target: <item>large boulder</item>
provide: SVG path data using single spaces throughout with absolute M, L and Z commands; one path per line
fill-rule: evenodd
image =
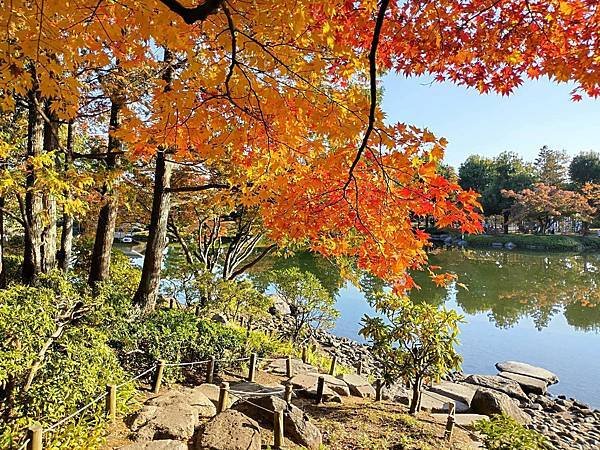
M 347 384 L 342 380 L 331 375 L 325 374 L 314 374 L 318 377 L 324 377 L 325 386 L 329 388 L 341 396 L 350 396 L 350 390 Z
M 346 383 L 352 395 L 363 398 L 374 398 L 376 394 L 375 389 L 370 384 L 367 379 L 359 375 L 355 374 L 343 374 L 336 377 L 338 378 Z
M 285 375 L 287 371 L 287 362 L 285 358 L 278 358 L 268 364 L 265 369 L 267 371 L 279 375 Z M 292 359 L 291 362 L 292 371 L 292 375 L 318 371 L 318 369 L 311 365 L 303 363 L 302 360 L 296 359 Z
M 245 381 L 241 381 L 239 382 L 234 382 L 230 383 L 230 391 L 231 395 L 236 395 L 240 397 L 251 396 L 283 395 L 285 391 L 284 387 L 280 385 L 262 385 L 258 383 Z
M 522 424 L 529 424 L 532 418 L 522 410 L 520 408 L 516 401 L 511 398 L 507 395 L 501 392 L 484 388 L 479 388 L 472 399 L 471 408 L 473 412 L 490 416 L 493 415 L 504 414 L 514 419 Z
M 201 417 L 213 417 L 216 413 L 215 405 L 200 391 L 189 389 L 183 389 L 178 391 L 170 391 L 149 399 L 135 416 L 130 427 L 133 433 L 134 439 L 138 441 L 150 441 L 156 439 L 163 439 L 186 440 L 192 437 Z
M 218 403 L 220 392 L 220 387 L 215 384 L 204 383 L 194 388 L 193 387 L 193 391 L 202 393 L 204 395 L 217 407 Z M 238 400 L 238 397 L 230 393 L 228 397 L 228 409 L 234 403 Z
M 502 392 L 521 401 L 527 401 L 528 397 L 518 383 L 507 378 L 491 375 L 470 375 L 463 380 L 466 383 Z
M 469 409 L 469 405 L 461 401 L 459 401 L 441 394 L 428 391 L 423 391 L 421 397 L 421 409 L 426 412 L 437 413 L 448 412 L 448 403 L 453 403 L 455 406 L 455 413 L 466 413 Z M 409 404 L 413 394 L 411 392 L 407 403 Z
M 214 323 L 226 324 L 227 322 L 227 318 L 224 314 L 220 313 L 216 313 L 211 317 L 211 321 L 216 322 Z
M 176 440 L 157 440 L 155 441 L 150 441 L 135 443 L 119 448 L 119 450 L 188 450 L 188 445 L 184 442 Z
M 273 414 L 274 411 L 286 411 L 284 418 L 284 435 L 297 444 L 305 447 L 310 450 L 318 450 L 322 443 L 322 436 L 320 431 L 299 408 L 293 405 L 288 405 L 283 399 L 273 396 L 267 397 L 259 397 L 248 399 L 247 401 L 238 403 L 234 408 L 246 415 L 263 423 L 268 427 L 272 428 L 274 419 Z
M 445 381 L 433 384 L 429 389 L 430 391 L 461 402 L 465 404 L 470 405 L 477 388 L 467 384 L 462 384 Z
M 338 403 L 342 403 L 342 400 L 339 394 L 335 392 L 330 388 L 328 386 L 324 386 L 323 393 L 323 401 L 326 402 Z M 306 398 L 316 399 L 317 395 L 317 387 L 316 385 L 311 388 L 299 391 L 301 395 L 302 393 Z
M 199 418 L 196 410 L 191 406 L 185 403 L 181 403 L 176 406 L 163 408 L 158 406 L 144 405 L 135 416 L 130 428 L 133 433 L 133 439 L 137 441 L 150 441 L 156 439 L 164 439 L 187 440 L 193 436 L 195 429 L 199 424 Z
M 523 391 L 527 393 L 533 393 L 542 395 L 546 394 L 547 390 L 547 382 L 541 379 L 509 372 L 500 372 L 499 376 L 503 378 L 508 379 L 519 384 Z
M 260 450 L 262 444 L 259 426 L 257 422 L 238 411 L 232 410 L 227 410 L 216 416 L 208 422 L 203 432 L 197 436 L 194 448 L 196 450 Z
M 540 379 L 546 382 L 546 384 L 556 384 L 559 380 L 557 375 L 546 369 L 521 362 L 511 361 L 505 361 L 503 362 L 499 362 L 495 365 L 498 370 L 502 372 L 508 372 L 512 373 Z

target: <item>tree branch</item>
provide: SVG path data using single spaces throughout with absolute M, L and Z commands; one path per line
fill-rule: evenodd
M 188 186 L 174 187 L 165 189 L 165 192 L 171 193 L 194 192 L 198 192 L 207 190 L 212 189 L 229 189 L 232 187 L 228 184 L 218 183 L 210 183 L 205 185 L 193 186 Z
M 348 179 L 345 184 L 343 190 L 347 189 L 353 178 L 353 172 L 367 147 L 370 136 L 374 129 L 376 108 L 377 104 L 377 65 L 376 56 L 385 15 L 389 4 L 389 0 L 382 0 L 379 8 L 369 54 L 370 97 L 370 105 L 368 125 L 357 153 L 350 167 Z
M 159 0 L 173 12 L 178 15 L 189 25 L 191 25 L 198 21 L 203 21 L 207 19 L 209 15 L 215 14 L 220 6 L 221 6 L 222 0 L 208 0 L 194 7 L 186 7 L 176 0 Z

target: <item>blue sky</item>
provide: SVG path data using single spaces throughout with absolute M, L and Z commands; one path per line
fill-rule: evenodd
M 600 150 L 600 99 L 594 100 L 586 98 L 580 102 L 572 102 L 569 97 L 572 86 L 552 83 L 547 80 L 527 82 L 508 98 L 493 94 L 481 95 L 474 90 L 445 83 L 430 83 L 430 77 L 408 78 L 397 75 L 387 75 L 383 81 L 384 91 L 383 108 L 390 123 L 402 122 L 428 128 L 439 137 L 445 137 L 449 142 L 446 153 L 446 161 L 457 168 L 470 154 L 476 153 L 491 156 L 505 150 L 511 150 L 520 154 L 527 160 L 532 160 L 543 145 L 566 150 L 571 156 L 583 150 Z

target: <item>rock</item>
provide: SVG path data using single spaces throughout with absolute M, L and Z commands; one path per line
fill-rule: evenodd
M 318 372 L 317 368 L 313 366 L 308 364 L 304 364 L 301 360 L 297 359 L 291 359 L 292 375 L 314 372 Z M 287 371 L 287 363 L 285 358 L 281 358 L 273 361 L 266 366 L 265 370 L 272 373 L 279 375 L 285 375 Z
M 198 435 L 195 445 L 195 450 L 260 450 L 262 444 L 259 425 L 256 421 L 237 411 L 233 410 L 226 410 L 213 418 L 206 426 L 203 433 Z
M 274 295 L 269 296 L 273 303 L 271 307 L 269 308 L 269 312 L 273 315 L 282 316 L 286 316 L 291 314 L 291 310 L 289 305 L 281 296 L 277 294 L 272 294 Z
M 507 395 L 501 392 L 484 388 L 478 388 L 472 400 L 471 407 L 472 411 L 479 414 L 484 414 L 489 416 L 497 414 L 506 414 L 522 424 L 529 424 L 531 421 L 531 417 L 519 408 L 517 403 Z
M 325 386 L 323 392 L 323 401 L 326 402 L 342 403 L 340 395 L 329 388 L 330 387 Z M 315 399 L 317 396 L 317 385 L 309 389 L 303 390 L 301 391 L 306 397 Z
M 512 242 L 508 242 L 504 244 L 504 247 L 507 249 L 511 250 L 515 248 L 516 248 L 516 244 L 515 244 Z
M 216 407 L 218 404 L 219 395 L 220 391 L 220 387 L 214 384 L 204 383 L 192 389 L 194 391 L 198 391 L 205 395 Z M 228 397 L 228 408 L 232 406 L 238 399 L 238 397 L 230 393 Z
M 374 398 L 376 393 L 375 389 L 370 384 L 367 379 L 359 375 L 355 374 L 341 374 L 337 378 L 345 382 L 348 386 L 351 394 L 358 397 L 365 398 Z
M 482 420 L 489 420 L 488 416 L 479 414 L 473 414 L 468 413 L 464 414 L 455 414 L 455 424 L 459 426 L 472 427 L 475 422 Z M 442 423 L 446 423 L 448 415 L 441 413 L 435 413 L 431 415 L 438 421 Z
M 199 417 L 213 417 L 216 413 L 215 405 L 211 401 L 201 390 L 185 388 L 177 391 L 170 391 L 150 399 L 145 404 L 162 408 L 176 408 L 181 404 L 185 404 L 194 408 Z
M 248 416 L 264 423 L 271 428 L 273 427 L 273 414 L 269 411 L 287 411 L 284 417 L 284 425 L 285 435 L 295 443 L 311 450 L 318 450 L 322 443 L 322 436 L 320 431 L 299 408 L 293 405 L 288 405 L 283 399 L 273 396 L 263 397 L 252 398 L 245 402 L 239 403 L 235 408 Z
M 521 401 L 527 401 L 528 397 L 518 383 L 509 379 L 498 376 L 488 375 L 469 375 L 464 381 L 464 382 L 490 389 L 493 389 L 504 393 Z
M 293 387 L 299 389 L 309 390 L 316 387 L 318 380 L 318 374 L 302 374 L 296 375 L 289 380 Z
M 525 363 L 513 361 L 505 361 L 503 362 L 499 362 L 495 365 L 498 370 L 502 372 L 509 372 L 543 380 L 548 384 L 556 384 L 559 380 L 557 375 L 543 368 L 538 367 Z
M 154 440 L 156 441 L 141 442 L 132 444 L 119 448 L 119 450 L 188 450 L 187 444 L 181 441 L 175 440 Z
M 434 384 L 429 388 L 429 391 L 437 393 L 449 398 L 459 401 L 468 405 L 470 405 L 477 388 L 467 384 L 454 383 L 446 381 L 442 381 L 442 382 Z
M 325 386 L 329 388 L 338 394 L 342 396 L 350 396 L 350 390 L 347 384 L 342 380 L 335 377 L 331 375 L 323 374 L 309 374 L 311 375 L 315 375 L 318 377 L 323 377 L 325 382 Z
M 195 428 L 199 423 L 199 421 L 196 409 L 189 405 L 183 403 L 170 407 L 162 407 L 146 405 L 137 413 L 130 427 L 135 441 L 150 441 L 156 439 L 164 439 L 187 440 L 193 436 Z
M 219 313 L 216 314 L 215 314 L 211 317 L 211 321 L 218 323 L 225 324 L 227 323 L 227 319 L 223 314 Z
M 500 372 L 499 376 L 513 381 L 518 383 L 523 390 L 527 393 L 532 393 L 544 395 L 547 391 L 547 386 L 546 382 L 541 379 L 509 372 Z
M 236 395 L 235 392 L 239 392 L 241 397 L 243 392 L 243 394 L 251 394 L 253 395 L 262 394 L 266 396 L 269 395 L 283 395 L 285 390 L 284 386 L 278 385 L 263 385 L 253 382 L 243 381 L 238 382 L 230 382 L 230 391 L 233 391 L 233 395 Z
M 448 403 L 453 403 L 455 406 L 455 413 L 466 413 L 469 409 L 469 405 L 465 403 L 437 393 L 424 391 L 421 397 L 421 409 L 426 412 L 439 413 L 448 411 Z M 412 392 L 408 400 L 409 404 L 412 396 Z

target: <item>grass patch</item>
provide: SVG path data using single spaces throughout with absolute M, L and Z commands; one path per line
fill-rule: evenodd
M 517 248 L 521 249 L 549 251 L 600 251 L 600 237 L 591 236 L 544 235 L 521 234 L 510 234 L 506 235 L 469 235 L 464 238 L 471 247 L 491 247 L 493 243 L 504 243 L 512 242 Z

